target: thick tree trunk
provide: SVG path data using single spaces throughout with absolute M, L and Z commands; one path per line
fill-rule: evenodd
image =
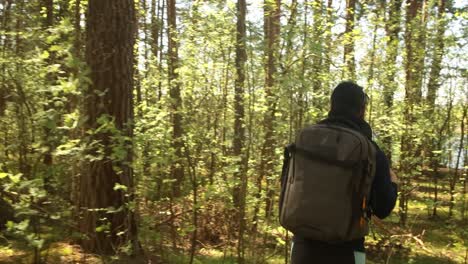
M 89 160 L 80 182 L 80 193 L 85 195 L 81 195 L 80 199 L 81 217 L 79 221 L 79 229 L 86 237 L 79 241 L 84 249 L 98 254 L 113 254 L 119 251 L 120 247 L 130 246 L 134 254 L 139 249 L 137 241 L 137 226 L 134 214 L 128 204 L 134 201 L 134 194 L 133 173 L 131 165 L 132 159 L 132 146 L 131 142 L 133 121 L 133 69 L 134 56 L 133 52 L 136 22 L 133 0 L 88 0 L 88 14 L 86 26 L 86 60 L 90 69 L 90 78 L 92 82 L 89 86 L 87 93 L 88 97 L 85 109 L 87 116 L 86 128 L 90 131 L 95 131 L 90 137 L 90 143 L 101 145 L 90 150 L 89 154 L 97 158 Z M 105 124 L 107 128 L 97 131 L 95 129 Z

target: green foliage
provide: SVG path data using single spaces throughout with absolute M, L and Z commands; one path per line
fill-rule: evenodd
M 74 211 L 79 195 L 76 191 L 83 168 L 91 161 L 111 161 L 116 171 L 132 152 L 131 168 L 134 176 L 134 187 L 116 183 L 112 190 L 132 199 L 125 206 L 88 209 L 109 215 L 129 210 L 138 214 L 141 241 L 145 249 L 168 253 L 161 257 L 170 263 L 187 263 L 193 234 L 197 231 L 195 263 L 235 263 L 233 256 L 237 245 L 236 209 L 232 194 L 242 179 L 238 176 L 241 157 L 232 155 L 235 112 L 234 105 L 236 29 L 236 1 L 182 1 L 177 3 L 179 52 L 177 75 L 181 89 L 182 107 L 178 110 L 183 117 L 182 157 L 177 157 L 173 145 L 173 116 L 168 81 L 167 31 L 166 9 L 159 5 L 151 15 L 152 1 L 137 1 L 139 25 L 136 45 L 134 109 L 133 121 L 122 128 L 116 127 L 114 117 L 106 115 L 99 116 L 93 130 L 83 112 L 89 96 L 90 72 L 83 59 L 86 1 L 82 1 L 77 29 L 74 12 L 76 1 L 54 0 L 54 26 L 45 28 L 46 11 L 38 1 L 13 1 L 7 17 L 6 5 L 0 5 L 2 24 L 0 38 L 0 197 L 15 208 L 15 219 L 9 219 L 7 232 L 25 243 L 28 251 L 46 249 L 51 241 L 43 235 L 53 226 L 83 237 L 76 229 Z M 391 152 L 392 166 L 400 178 L 399 195 L 407 195 L 409 223 L 416 213 L 429 216 L 435 206 L 444 220 L 449 218 L 445 211 L 449 200 L 448 179 L 455 179 L 453 164 L 459 147 L 466 153 L 466 146 L 459 146 L 463 109 L 466 105 L 466 28 L 467 14 L 465 5 L 446 8 L 448 28 L 442 39 L 445 45 L 434 106 L 426 100 L 437 38 L 438 12 L 432 1 L 428 6 L 426 25 L 405 22 L 403 17 L 398 18 L 401 28 L 394 47 L 390 47 L 390 10 L 384 3 L 365 2 L 357 8 L 354 32 L 343 34 L 344 10 L 327 10 L 325 2 L 309 1 L 307 8 L 301 0 L 294 8 L 289 1 L 282 3 L 280 39 L 274 85 L 270 99 L 265 95 L 265 36 L 261 2 L 250 1 L 248 7 L 246 46 L 247 54 L 244 100 L 245 111 L 244 124 L 246 132 L 243 153 L 247 156 L 246 231 L 247 258 L 279 264 L 290 241 L 276 221 L 282 153 L 282 146 L 293 141 L 298 129 L 327 117 L 331 90 L 344 76 L 343 45 L 352 41 L 355 48 L 357 82 L 364 86 L 371 99 L 366 115 L 376 135 L 375 140 L 387 153 Z M 466 178 L 466 164 L 460 164 L 460 177 L 456 179 L 455 212 L 449 224 L 428 218 L 413 225 L 439 224 L 427 227 L 427 237 L 437 252 L 451 252 L 460 260 L 464 243 L 458 235 L 447 230 L 464 231 L 456 220 L 462 218 L 460 210 L 466 199 L 460 187 Z M 271 101 L 274 106 L 273 140 L 275 149 L 265 164 L 272 164 L 274 174 L 260 175 L 266 131 L 265 120 Z M 406 31 L 426 38 L 426 45 L 413 41 L 416 57 L 423 55 L 423 68 L 417 60 L 407 61 Z M 446 259 L 417 251 L 409 257 L 398 256 L 395 263 L 435 263 Z M 177 161 L 186 168 L 181 197 L 172 197 L 175 180 L 170 169 Z M 421 101 L 413 98 L 414 92 L 406 89 L 408 71 L 421 75 Z M 265 217 L 269 189 L 273 192 L 273 218 Z M 104 217 L 95 228 L 98 233 L 111 233 L 109 222 Z M 434 199 L 435 178 L 440 180 L 439 200 Z M 447 168 L 448 173 L 433 178 L 435 168 Z M 110 142 L 102 142 L 97 135 L 110 135 Z M 442 251 L 438 240 L 451 245 L 446 251 Z M 387 64 L 392 51 L 397 56 L 393 64 Z M 390 90 L 392 101 L 389 107 L 385 94 Z M 129 253 L 132 245 L 124 245 L 120 251 Z M 399 220 L 394 214 L 387 225 L 392 225 Z M 133 128 L 132 138 L 123 132 Z M 269 255 L 275 255 L 274 260 L 267 260 Z M 459 163 L 466 163 L 466 155 Z

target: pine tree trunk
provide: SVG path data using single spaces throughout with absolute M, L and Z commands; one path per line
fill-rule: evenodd
M 235 180 L 239 179 L 239 183 L 234 187 L 233 194 L 233 201 L 236 212 L 234 221 L 238 223 L 239 232 L 238 234 L 237 257 L 238 263 L 244 263 L 244 251 L 245 247 L 244 242 L 244 233 L 246 225 L 245 216 L 245 207 L 247 187 L 247 164 L 246 155 L 244 147 L 245 141 L 245 112 L 244 101 L 245 79 L 245 64 L 247 59 L 246 46 L 246 0 L 238 0 L 236 7 L 237 11 L 236 37 L 235 62 L 236 74 L 235 83 L 234 106 L 234 127 L 233 150 L 233 156 L 238 158 L 237 165 L 238 169 L 234 176 Z
M 441 176 L 439 172 L 440 156 L 431 152 L 430 157 L 430 165 L 433 172 L 434 191 L 433 204 L 433 209 L 432 216 L 437 216 L 437 211 L 439 199 L 438 198 L 439 187 L 438 185 L 439 179 Z M 449 100 L 448 105 L 447 115 L 443 123 L 436 134 L 437 135 L 435 144 L 432 144 L 432 150 L 441 150 L 442 148 L 443 140 L 445 135 L 449 134 L 450 130 L 450 125 L 453 106 L 453 96 L 450 96 Z
M 445 14 L 445 1 L 438 1 L 438 11 L 435 43 L 431 68 L 429 76 L 428 91 L 426 99 L 427 107 L 427 111 L 426 116 L 427 120 L 433 120 L 434 116 L 436 93 L 440 86 L 439 80 L 441 68 L 441 64 L 444 50 L 444 35 L 446 23 Z M 425 149 L 424 153 L 429 153 L 429 159 L 434 171 L 434 197 L 433 216 L 437 216 L 438 188 L 438 168 L 440 157 L 433 153 L 431 150 L 439 150 L 442 146 L 442 133 L 445 129 L 443 126 L 440 130 L 439 137 L 435 140 L 437 143 L 432 140 L 425 145 L 424 149 Z M 449 111 L 451 111 L 451 106 L 451 102 Z M 450 118 L 450 112 L 447 117 Z M 431 133 L 436 131 L 430 131 Z
M 53 193 L 54 189 L 53 185 L 51 181 L 53 176 L 52 171 L 53 160 L 52 153 L 55 147 L 53 143 L 53 132 L 51 128 L 48 124 L 43 124 L 44 137 L 43 138 L 44 142 L 44 146 L 46 150 L 43 157 L 43 163 L 46 167 L 46 171 L 44 175 L 44 187 L 49 193 Z M 46 15 L 44 23 L 44 30 L 50 30 L 54 25 L 54 0 L 44 0 L 44 7 L 46 11 Z M 47 114 L 47 123 L 55 124 L 57 118 L 54 110 L 54 106 L 52 100 L 52 93 L 46 90 L 45 95 L 47 102 L 44 107 L 44 111 L 49 114 Z M 46 75 L 46 82 L 48 86 L 54 86 L 56 83 L 57 75 L 49 71 Z M 56 59 L 56 53 L 50 50 L 49 54 L 50 54 L 46 64 L 50 65 L 54 64 Z
M 446 8 L 445 3 L 451 1 L 442 0 L 438 0 L 438 8 L 437 27 L 435 39 L 435 44 L 433 53 L 433 57 L 429 77 L 427 99 L 428 107 L 430 111 L 429 116 L 433 115 L 431 109 L 433 109 L 435 102 L 437 91 L 440 86 L 440 80 L 441 65 L 445 47 L 444 35 L 447 23 L 447 19 L 445 16 L 445 10 Z
M 460 169 L 459 169 L 462 152 L 465 146 L 464 147 L 465 141 L 464 143 L 466 130 L 465 124 L 465 120 L 467 117 L 468 107 L 464 106 L 463 112 L 461 120 L 460 130 L 461 132 L 459 144 L 454 175 L 450 178 L 450 187 L 449 191 L 450 195 L 449 216 L 452 217 L 453 213 L 453 208 L 455 204 L 455 189 L 456 185 L 459 180 L 460 176 L 459 175 Z M 464 156 L 465 160 L 467 159 L 466 155 Z M 463 209 L 462 212 L 462 216 L 464 212 L 464 210 Z M 465 194 L 463 194 L 463 197 L 465 197 Z M 465 178 L 466 180 L 466 175 Z
M 323 50 L 322 46 L 323 44 L 323 18 L 322 14 L 323 8 L 322 0 L 316 0 L 312 2 L 313 8 L 313 25 L 312 40 L 314 44 L 313 47 L 312 68 L 313 72 L 312 86 L 313 94 L 313 101 L 312 103 L 313 107 L 320 107 L 321 103 L 319 99 L 321 94 L 320 90 L 322 86 L 323 74 L 323 64 L 322 66 Z
M 393 97 L 398 85 L 395 81 L 397 70 L 397 62 L 398 46 L 399 42 L 398 35 L 400 31 L 401 10 L 402 0 L 397 0 L 395 1 L 390 1 L 388 8 L 388 17 L 386 21 L 385 27 L 387 39 L 386 46 L 385 64 L 387 68 L 384 75 L 383 92 L 383 98 L 387 113 L 389 113 L 393 106 Z M 383 148 L 391 164 L 392 160 L 392 140 L 391 133 L 389 132 L 383 134 Z M 385 119 L 385 127 L 389 127 L 391 123 Z
M 159 14 L 160 4 L 160 0 L 156 1 L 157 0 L 152 0 L 151 5 L 151 24 L 150 28 L 151 34 L 151 49 L 153 57 L 153 59 L 157 59 L 158 55 L 159 47 L 158 47 L 160 27 Z
M 331 79 L 328 76 L 330 75 L 332 56 L 334 48 L 332 42 L 332 36 L 333 14 L 334 10 L 333 9 L 333 0 L 328 0 L 326 10 L 326 17 L 324 29 L 324 41 L 323 43 L 324 47 L 323 64 L 322 68 L 323 76 L 322 86 L 324 89 L 326 97 L 329 97 L 331 89 L 330 88 Z
M 346 18 L 344 48 L 344 60 L 345 66 L 344 77 L 351 80 L 356 81 L 356 70 L 354 50 L 354 33 L 353 35 L 355 20 L 355 12 L 356 0 L 346 0 Z
M 424 27 L 420 25 L 424 21 L 423 1 L 415 0 L 410 0 L 407 6 L 406 17 L 405 46 L 406 46 L 405 71 L 405 99 L 404 120 L 405 128 L 402 136 L 401 147 L 401 164 L 400 185 L 402 190 L 399 199 L 400 225 L 406 225 L 407 214 L 408 210 L 408 201 L 411 179 L 417 173 L 416 169 L 420 159 L 420 146 L 415 144 L 413 138 L 416 136 L 415 125 L 416 120 L 413 108 L 421 102 L 421 86 L 423 73 L 420 64 L 424 62 L 424 48 L 420 42 L 424 33 Z
M 466 158 L 464 160 L 464 166 L 465 176 L 463 177 L 462 184 L 463 187 L 462 192 L 462 205 L 461 212 L 462 218 L 461 216 L 462 221 L 464 221 L 466 217 L 467 201 L 466 202 L 467 186 L 468 183 L 466 173 L 466 167 L 468 167 L 468 159 Z M 464 154 L 464 158 L 465 157 L 468 157 L 468 148 L 465 148 Z
M 265 218 L 267 222 L 270 219 L 273 213 L 273 201 L 275 192 L 274 185 L 271 178 L 274 172 L 275 162 L 275 147 L 276 143 L 274 138 L 275 118 L 277 99 L 275 94 L 275 90 L 277 83 L 277 68 L 279 51 L 280 17 L 280 12 L 281 0 L 276 0 L 270 3 L 265 3 L 264 8 L 264 21 L 265 41 L 266 45 L 265 50 L 266 59 L 265 70 L 265 92 L 267 108 L 264 118 L 264 125 L 265 133 L 264 142 L 261 151 L 260 169 L 259 174 L 266 178 L 266 189 L 265 212 Z
M 3 8 L 2 9 L 2 19 L 1 23 L 3 31 L 1 36 L 2 42 L 2 58 L 6 58 L 7 52 L 9 48 L 10 40 L 9 34 L 7 34 L 11 29 L 10 22 L 11 24 L 11 10 L 12 4 L 11 0 L 5 0 L 2 4 Z M 2 62 L 1 70 L 0 75 L 1 73 L 0 96 L 0 118 L 4 115 L 6 108 L 7 98 L 10 91 L 6 81 L 7 73 L 6 68 L 7 70 L 7 64 Z
M 371 126 L 372 128 L 373 124 L 372 122 L 373 104 L 373 97 L 374 75 L 374 69 L 375 65 L 376 49 L 377 33 L 378 27 L 377 22 L 375 22 L 374 28 L 373 32 L 372 47 L 370 51 L 370 61 L 368 71 L 367 82 L 367 86 L 369 97 L 370 95 L 369 109 L 367 110 L 368 114 L 368 122 Z
M 171 178 L 175 180 L 173 184 L 173 196 L 178 197 L 182 195 L 182 187 L 184 180 L 184 169 L 182 148 L 183 144 L 182 137 L 183 133 L 182 120 L 182 101 L 180 87 L 177 70 L 179 66 L 177 33 L 176 14 L 176 0 L 167 0 L 167 10 L 168 32 L 168 72 L 170 91 L 172 122 L 173 131 L 172 132 L 173 141 L 172 145 L 174 152 L 175 159 L 172 163 L 171 168 Z
M 74 53 L 77 58 L 81 58 L 82 37 L 81 30 L 81 0 L 76 0 L 74 8 L 74 21 L 73 19 L 74 27 L 74 34 L 75 36 L 73 44 L 74 44 Z
M 113 254 L 119 251 L 120 247 L 129 246 L 135 254 L 139 249 L 137 241 L 137 226 L 134 214 L 129 206 L 134 200 L 133 172 L 131 167 L 132 157 L 132 146 L 131 142 L 133 123 L 133 70 L 134 56 L 133 51 L 136 26 L 134 4 L 134 0 L 88 0 L 88 14 L 86 26 L 86 60 L 90 69 L 90 78 L 92 82 L 88 88 L 87 94 L 86 113 L 87 117 L 86 128 L 91 132 L 105 123 L 111 127 L 91 134 L 89 143 L 97 143 L 101 146 L 90 149 L 88 154 L 99 158 L 89 160 L 80 182 L 80 202 L 78 207 L 82 209 L 79 224 L 80 230 L 86 237 L 79 242 L 85 250 L 100 254 Z M 116 146 L 120 152 L 116 153 Z M 102 156 L 98 157 L 101 151 Z

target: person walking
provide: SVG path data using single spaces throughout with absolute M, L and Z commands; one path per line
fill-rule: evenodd
M 394 209 L 397 197 L 397 178 L 390 168 L 388 159 L 380 148 L 372 139 L 373 134 L 370 125 L 364 120 L 368 98 L 362 87 L 351 81 L 345 81 L 337 85 L 331 96 L 331 108 L 327 119 L 301 130 L 295 143 L 286 148 L 282 179 L 282 193 L 280 199 L 280 221 L 283 226 L 294 234 L 291 255 L 291 264 L 336 264 L 365 264 L 364 240 L 368 230 L 368 223 L 372 215 L 382 219 L 387 217 Z

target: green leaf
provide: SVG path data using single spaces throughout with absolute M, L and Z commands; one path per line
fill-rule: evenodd
M 118 183 L 117 182 L 113 188 L 113 190 L 120 190 L 127 191 L 128 189 L 128 187 L 124 185 Z
M 19 182 L 21 177 L 22 177 L 22 176 L 21 172 L 20 174 L 16 174 L 16 175 L 9 174 L 9 176 L 10 180 L 14 183 L 18 183 Z
M 50 53 L 48 51 L 44 51 L 40 56 L 41 59 L 48 59 L 50 57 Z

